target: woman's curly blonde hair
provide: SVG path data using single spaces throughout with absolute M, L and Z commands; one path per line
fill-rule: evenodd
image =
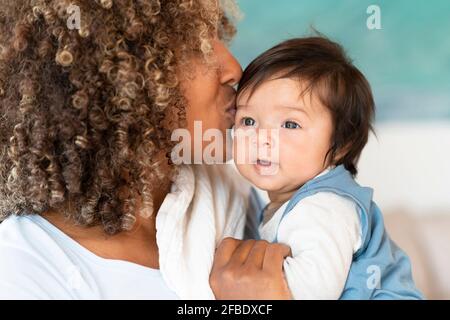
M 176 170 L 170 163 L 170 151 L 174 145 L 170 138 L 173 129 L 185 126 L 185 100 L 180 89 L 178 73 L 180 67 L 190 56 L 201 54 L 206 58 L 211 48 L 210 40 L 217 34 L 224 39 L 229 39 L 235 31 L 225 14 L 223 6 L 211 0 L 0 0 L 0 221 L 11 215 L 38 214 L 48 210 L 56 210 L 83 227 L 101 225 L 106 233 L 113 234 L 129 229 L 135 221 L 136 194 L 140 195 L 142 212 L 151 214 L 153 210 L 152 191 L 174 177 Z M 79 29 L 68 27 L 74 13 L 66 9 L 70 6 L 79 8 L 81 25 Z

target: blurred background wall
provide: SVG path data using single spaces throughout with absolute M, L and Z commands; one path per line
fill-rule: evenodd
M 372 136 L 360 159 L 358 181 L 375 189 L 374 198 L 384 211 L 387 227 L 393 239 L 407 251 L 413 261 L 413 272 L 417 283 L 428 298 L 450 298 L 450 33 L 450 0 L 380 0 L 376 1 L 360 0 L 241 0 L 237 2 L 242 13 L 237 35 L 232 44 L 232 50 L 244 68 L 261 52 L 288 38 L 312 35 L 314 28 L 326 36 L 342 44 L 356 65 L 365 75 L 371 84 L 376 102 L 377 114 L 375 126 L 377 137 Z M 373 18 L 374 11 L 367 12 L 370 5 L 377 5 L 380 10 L 381 29 L 370 29 L 367 25 L 367 20 Z

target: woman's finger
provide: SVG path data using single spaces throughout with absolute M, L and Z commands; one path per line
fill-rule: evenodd
M 262 269 L 263 267 L 264 259 L 266 251 L 266 248 L 270 245 L 268 241 L 262 240 L 257 240 L 248 255 L 247 260 L 246 258 L 245 264 L 250 267 L 254 267 L 258 269 Z
M 271 273 L 273 272 L 277 272 L 282 270 L 283 263 L 285 258 L 291 255 L 291 251 L 289 247 L 283 244 L 269 244 L 266 249 L 264 259 L 263 265 L 263 269 Z
M 230 266 L 232 266 L 236 267 L 241 265 L 245 263 L 246 260 L 256 241 L 257 240 L 247 240 L 241 242 L 234 252 L 230 260 Z
M 233 254 L 236 249 L 240 244 L 243 241 L 233 238 L 230 237 L 223 239 L 219 245 L 216 251 L 214 259 L 213 268 L 216 267 L 222 267 L 228 264 Z

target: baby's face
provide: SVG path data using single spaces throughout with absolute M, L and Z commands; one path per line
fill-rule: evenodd
M 330 147 L 333 127 L 331 115 L 315 95 L 307 91 L 302 97 L 303 84 L 297 80 L 287 79 L 267 80 L 259 86 L 249 98 L 248 91 L 240 95 L 237 101 L 237 110 L 235 122 L 234 159 L 238 169 L 242 175 L 259 188 L 271 192 L 291 192 L 321 172 L 328 165 L 323 161 Z M 249 143 L 243 143 L 244 139 L 238 137 L 244 132 L 247 137 L 252 133 L 256 134 L 257 139 L 253 139 L 253 145 Z

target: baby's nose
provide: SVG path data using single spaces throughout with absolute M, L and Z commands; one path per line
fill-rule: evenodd
M 258 146 L 266 148 L 273 148 L 277 146 L 278 145 L 277 140 L 278 142 L 278 130 L 276 129 L 259 129 L 257 134 L 258 142 Z

